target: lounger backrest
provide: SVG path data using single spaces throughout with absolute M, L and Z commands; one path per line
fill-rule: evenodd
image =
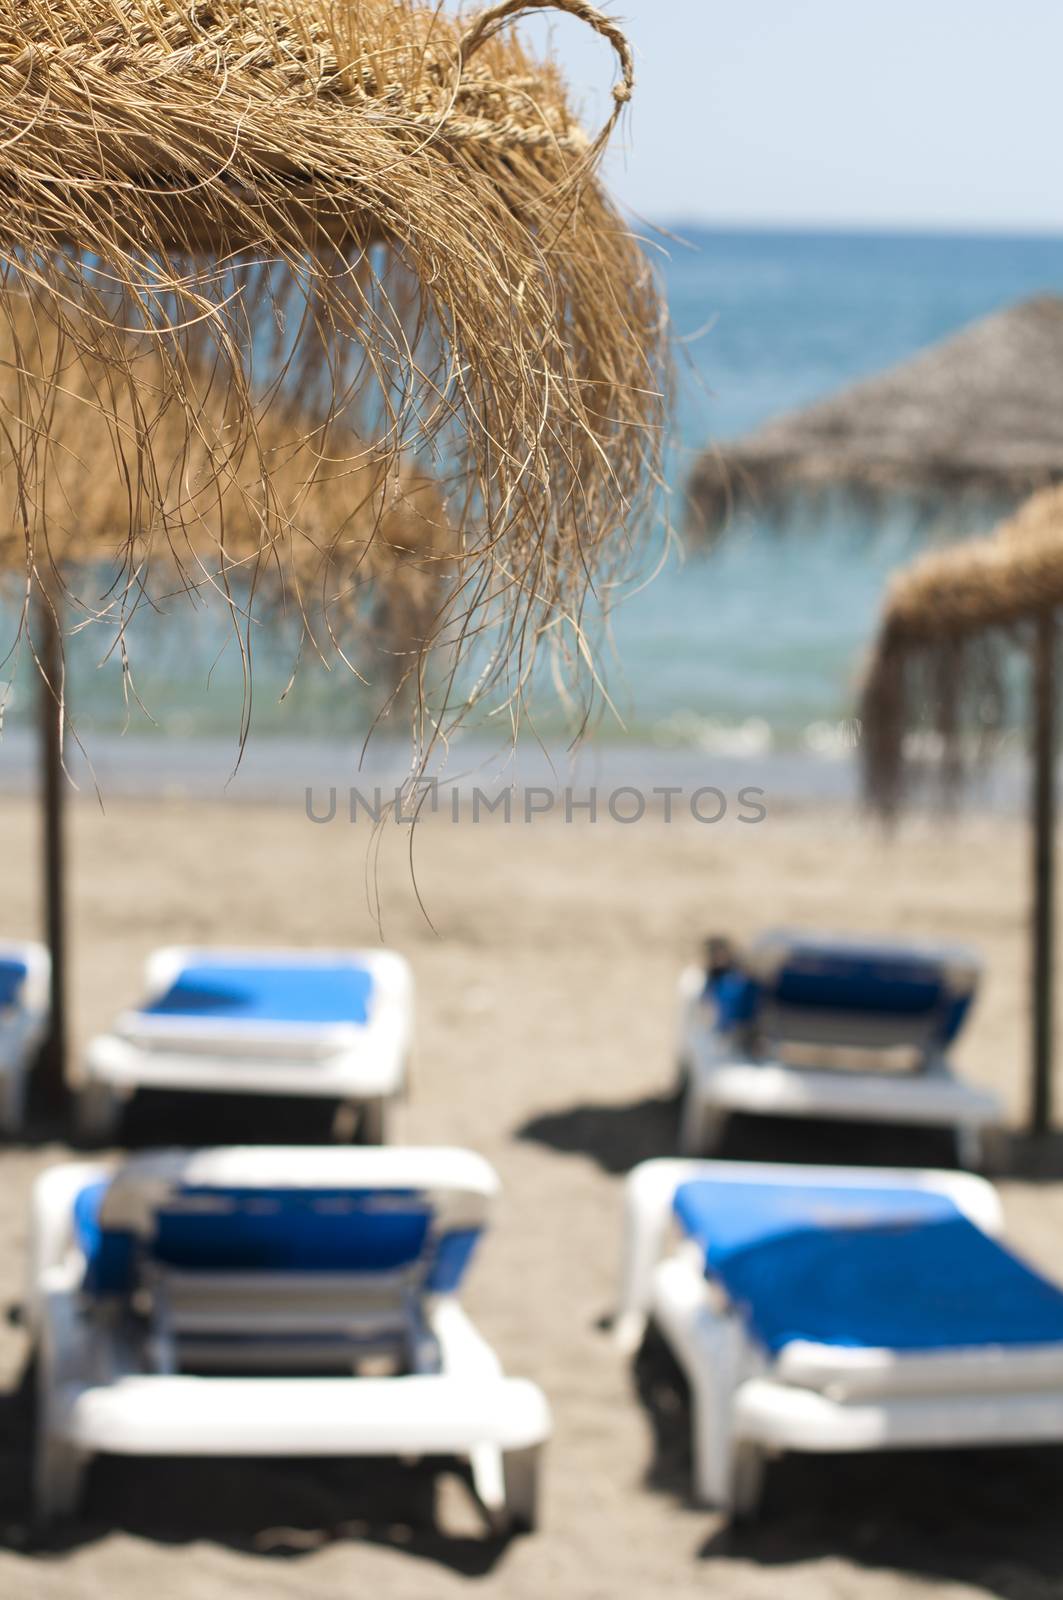
M 19 1002 L 28 971 L 27 963 L 19 958 L 5 955 L 0 957 L 0 1011 L 16 1006 Z
M 45 946 L 28 941 L 0 940 L 0 1014 L 18 1011 L 34 1017 L 42 1017 L 47 1011 L 49 996 L 50 958 Z
M 147 1263 L 194 1273 L 306 1274 L 372 1276 L 410 1270 L 427 1292 L 448 1292 L 458 1288 L 480 1234 L 480 1228 L 437 1229 L 435 1209 L 423 1194 L 394 1192 L 307 1190 L 269 1193 L 216 1190 L 180 1192 L 157 1211 L 154 1235 L 142 1240 L 131 1230 L 106 1226 L 101 1217 L 107 1185 L 94 1185 L 82 1192 L 76 1210 L 79 1238 L 87 1260 L 86 1288 L 99 1295 L 131 1292 Z
M 391 1182 L 357 1182 L 358 1167 L 380 1170 L 394 1152 L 321 1152 L 322 1183 L 204 1180 L 193 1165 L 164 1174 L 148 1160 L 132 1161 L 111 1181 L 87 1187 L 77 1199 L 74 1220 L 87 1264 L 85 1288 L 92 1294 L 129 1294 L 149 1266 L 200 1275 L 283 1275 L 296 1296 L 300 1276 L 377 1279 L 398 1274 L 427 1293 L 453 1292 L 460 1284 L 486 1220 L 485 1190 L 475 1186 L 464 1193 L 460 1184 L 417 1186 L 396 1169 Z M 328 1176 L 342 1170 L 346 1153 L 352 1156 L 350 1181 L 329 1183 Z
M 980 973 L 977 961 L 966 952 L 775 934 L 759 939 L 749 954 L 744 1005 L 761 1037 L 768 1043 L 835 1046 L 871 1050 L 910 1049 L 921 1057 L 952 1042 L 961 1027 L 971 1003 Z

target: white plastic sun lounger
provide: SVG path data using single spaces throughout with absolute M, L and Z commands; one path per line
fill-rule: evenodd
M 470 1463 L 474 1487 L 494 1526 L 530 1528 L 535 1522 L 539 1454 L 551 1428 L 547 1403 L 534 1383 L 505 1377 L 495 1354 L 464 1313 L 456 1296 L 498 1183 L 486 1161 L 449 1148 L 233 1148 L 148 1153 L 117 1166 L 66 1163 L 39 1178 L 33 1198 L 28 1319 L 34 1337 L 39 1388 L 34 1483 L 37 1512 L 43 1520 L 75 1509 L 88 1461 L 98 1453 L 144 1456 L 458 1456 Z
M 412 1026 L 412 975 L 404 958 L 389 951 L 313 950 L 262 950 L 170 948 L 157 951 L 147 962 L 145 997 L 137 1008 L 121 1013 L 110 1032 L 91 1041 L 84 1062 L 76 1109 L 81 1136 L 99 1141 L 113 1133 L 124 1104 L 137 1088 L 334 1098 L 359 1108 L 361 1140 L 366 1143 L 385 1143 L 388 1107 L 404 1089 Z
M 1000 1118 L 996 1098 L 961 1081 L 946 1058 L 972 1004 L 980 971 L 978 959 L 966 950 L 928 943 L 907 943 L 780 931 L 759 937 L 735 966 L 716 971 L 689 967 L 680 979 L 677 1059 L 682 1097 L 680 1152 L 687 1155 L 708 1154 L 717 1147 L 731 1113 L 917 1124 L 954 1129 L 962 1165 L 978 1165 L 983 1129 Z
M 28 1071 L 45 1035 L 49 1016 L 50 959 L 47 950 L 38 943 L 0 941 L 0 1132 L 10 1136 L 18 1133 L 23 1126 Z
M 1063 1291 L 1039 1276 L 997 1239 L 1003 1220 L 994 1190 L 981 1178 L 965 1173 L 801 1167 L 715 1161 L 656 1160 L 633 1169 L 626 1190 L 625 1253 L 618 1331 L 625 1348 L 636 1346 L 650 1317 L 672 1349 L 690 1384 L 694 1487 L 697 1498 L 740 1515 L 756 1511 L 766 1457 L 785 1450 L 823 1453 L 1063 1441 Z

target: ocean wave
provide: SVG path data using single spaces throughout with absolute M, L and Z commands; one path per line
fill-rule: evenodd
M 735 720 L 703 715 L 689 710 L 679 710 L 658 721 L 649 731 L 652 743 L 659 747 L 695 750 L 711 755 L 748 757 L 781 752 L 800 752 L 823 760 L 848 760 L 859 744 L 860 724 L 856 718 L 816 719 L 802 726 L 773 725 L 766 717 L 749 716 Z

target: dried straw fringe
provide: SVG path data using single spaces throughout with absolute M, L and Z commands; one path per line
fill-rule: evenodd
M 264 579 L 298 606 L 320 647 L 339 647 L 334 608 L 349 570 L 350 505 L 317 516 L 278 465 L 302 454 L 305 484 L 368 473 L 373 483 L 404 481 L 410 455 L 442 479 L 446 516 L 429 515 L 428 553 L 455 576 L 425 632 L 459 652 L 485 628 L 496 635 L 484 689 L 513 666 L 518 694 L 540 638 L 566 616 L 580 650 L 583 603 L 593 576 L 607 586 L 630 557 L 631 539 L 657 486 L 668 374 L 665 322 L 657 284 L 594 174 L 594 164 L 632 88 L 631 55 L 618 29 L 582 0 L 506 0 L 467 27 L 412 0 L 0 0 L 0 253 L 9 381 L 0 395 L 3 487 L 14 505 L 28 587 L 68 580 L 59 566 L 75 548 L 56 528 L 56 397 L 72 391 L 102 416 L 121 497 L 105 553 L 117 551 L 122 574 L 105 610 L 120 623 L 141 594 L 147 566 L 161 549 L 192 587 L 219 573 L 245 618 Z M 532 63 L 503 24 L 535 9 L 567 10 L 611 42 L 622 65 L 611 118 L 593 143 L 578 128 L 552 65 Z M 412 639 L 411 673 L 423 684 L 421 640 Z M 212 475 L 221 485 L 213 513 L 202 512 Z M 457 711 L 445 692 L 432 718 Z M 231 587 L 233 567 L 243 575 L 242 600 Z M 174 490 L 191 469 L 197 487 Z
M 922 725 L 938 735 L 946 787 L 954 790 L 964 772 L 966 747 L 985 748 L 1007 721 L 1009 649 L 1026 624 L 1063 605 L 1063 486 L 1035 493 L 994 535 L 923 556 L 893 581 L 864 688 L 862 712 L 865 784 L 869 799 L 880 811 L 894 812 L 902 801 L 907 782 L 909 735 Z
M 291 580 L 307 598 L 319 593 L 333 619 L 345 616 L 351 632 L 370 632 L 374 643 L 397 653 L 415 652 L 428 642 L 457 555 L 437 484 L 405 462 L 377 459 L 366 449 L 358 462 L 348 459 L 357 442 L 293 414 L 294 432 L 268 413 L 257 430 L 254 450 L 234 422 L 232 406 L 206 370 L 190 370 L 189 394 L 197 408 L 196 431 L 189 433 L 184 411 L 169 399 L 148 418 L 133 416 L 129 393 L 109 388 L 109 372 L 87 355 L 66 370 L 62 386 L 49 391 L 47 413 L 32 419 L 42 451 L 33 521 L 46 532 L 49 555 L 61 573 L 94 564 L 103 565 L 105 590 L 115 554 L 124 554 L 138 583 L 145 580 L 149 553 L 157 570 L 163 555 L 200 591 L 232 589 L 245 566 L 258 563 L 272 523 L 300 528 L 300 538 L 286 540 L 285 561 Z M 28 300 L 13 299 L 0 330 L 0 405 L 11 412 L 18 402 L 11 328 L 15 325 L 21 362 L 41 372 L 55 367 L 54 326 L 33 321 Z M 0 569 L 11 570 L 25 561 L 24 508 L 12 501 L 0 505 Z M 130 360 L 136 362 L 141 389 L 166 394 L 158 347 L 146 339 L 138 351 L 130 338 Z M 137 441 L 138 430 L 151 446 L 138 480 L 128 471 L 122 450 Z M 71 595 L 72 623 L 84 620 L 85 602 Z M 125 552 L 116 529 L 140 530 Z M 278 569 L 265 571 L 263 581 L 276 589 Z M 155 519 L 152 540 L 143 535 L 149 515 Z M 142 474 L 151 471 L 151 508 Z

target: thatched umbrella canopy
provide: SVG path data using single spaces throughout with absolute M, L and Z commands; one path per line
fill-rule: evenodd
M 53 974 L 51 1050 L 60 1063 L 64 1038 L 63 730 L 70 712 L 62 644 L 63 617 L 112 623 L 106 645 L 116 647 L 128 671 L 124 628 L 139 604 L 156 604 L 169 591 L 220 595 L 231 610 L 249 668 L 253 627 L 269 606 L 297 607 L 305 638 L 323 654 L 328 646 L 359 660 L 392 692 L 434 634 L 459 557 L 438 485 L 408 463 L 360 446 L 340 421 L 323 422 L 289 405 L 284 417 L 268 411 L 257 426 L 253 452 L 233 419 L 232 394 L 216 385 L 213 370 L 190 360 L 185 391 L 195 408 L 196 428 L 164 392 L 157 346 L 129 341 L 142 393 L 158 399 L 135 414 L 128 389 L 110 387 L 110 370 L 88 351 L 66 365 L 38 425 L 43 457 L 32 502 L 20 495 L 20 464 L 6 436 L 0 437 L 0 571 L 13 574 L 23 596 L 21 622 L 40 670 L 46 818 L 46 899 Z M 0 333 L 0 412 L 11 414 L 19 403 L 19 367 L 40 371 L 55 363 L 55 326 L 35 319 L 33 303 L 23 298 L 6 305 Z M 150 440 L 151 485 L 146 491 L 126 456 L 144 437 Z M 48 559 L 45 571 L 31 563 L 35 549 Z M 43 588 L 37 606 L 30 604 L 35 583 Z M 270 562 L 262 566 L 267 527 Z
M 1016 645 L 1026 649 L 1031 659 L 1031 708 L 1033 868 L 1033 1043 L 1032 1126 L 1041 1133 L 1050 1126 L 1053 1011 L 1054 856 L 1056 827 L 1057 697 L 1056 676 L 1058 621 L 1063 602 L 1063 486 L 1038 492 L 991 536 L 922 556 L 892 581 L 865 683 L 862 700 L 864 778 L 868 800 L 883 813 L 894 814 L 905 799 L 911 763 L 911 736 L 921 728 L 934 732 L 946 779 L 953 789 L 962 778 L 972 744 L 982 743 L 1003 725 L 1008 701 L 1007 667 Z
M 313 416 L 335 476 L 361 471 L 368 451 L 387 482 L 409 462 L 441 480 L 456 569 L 433 629 L 453 650 L 489 629 L 495 638 L 477 688 L 503 680 L 519 698 L 538 639 L 574 638 L 574 656 L 587 652 L 581 611 L 592 580 L 613 575 L 657 489 L 668 363 L 665 319 L 656 279 L 595 175 L 600 152 L 633 88 L 631 56 L 620 30 L 583 0 L 504 0 L 469 21 L 445 15 L 426 0 L 4 0 L 0 13 L 0 315 L 9 318 L 11 391 L 0 412 L 22 569 L 53 611 L 56 578 L 53 408 L 82 366 L 108 436 L 107 464 L 125 484 L 125 507 L 107 542 L 125 566 L 121 594 L 137 594 L 159 549 L 198 579 L 204 517 L 172 483 L 172 453 L 160 461 L 159 418 L 172 413 L 185 433 L 188 461 L 204 461 L 206 498 L 215 476 L 243 501 L 258 543 L 239 560 L 245 597 L 268 578 L 304 604 L 296 547 L 312 533 L 286 502 L 276 477 L 283 455 L 263 433 L 270 416 L 297 441 Z M 528 56 L 508 22 L 537 10 L 568 11 L 611 43 L 621 69 L 608 124 L 592 139 L 579 126 L 556 68 Z M 420 750 L 461 711 L 452 676 L 428 705 L 420 649 L 411 660 L 422 711 Z M 224 399 L 223 464 L 215 475 L 216 444 L 201 439 L 202 374 Z M 217 569 L 228 570 L 227 534 L 216 520 Z M 37 335 L 20 339 L 27 307 Z
M 97 356 L 84 350 L 57 366 L 54 325 L 37 319 L 32 301 L 21 298 L 5 303 L 0 321 L 0 415 L 12 415 L 22 403 L 19 370 L 56 368 L 60 377 L 36 426 L 41 459 L 33 476 L 34 500 L 26 497 L 23 464 L 8 434 L 0 434 L 0 572 L 23 574 L 24 620 L 32 625 L 29 595 L 35 582 L 44 584 L 50 608 L 61 605 L 74 622 L 107 621 L 119 641 L 136 606 L 154 601 L 152 589 L 221 595 L 239 620 L 246 648 L 252 623 L 271 601 L 296 611 L 310 644 L 324 655 L 332 644 L 353 657 L 386 640 L 385 674 L 375 660 L 375 677 L 401 678 L 403 661 L 416 658 L 434 634 L 460 554 L 438 484 L 409 462 L 360 442 L 343 423 L 291 405 L 264 411 L 251 443 L 241 426 L 238 400 L 197 357 L 185 369 L 185 397 L 195 416 L 195 428 L 165 389 L 165 374 L 155 341 L 128 339 L 128 359 L 136 370 L 140 405 Z M 367 616 L 378 623 L 367 640 Z
M 50 440 L 40 424 L 71 363 L 87 356 L 107 369 L 110 390 L 126 392 L 133 434 L 120 451 L 134 478 L 138 513 L 125 521 L 127 535 L 161 502 L 149 418 L 165 403 L 196 427 L 188 367 L 198 356 L 227 394 L 233 448 L 257 467 L 266 504 L 271 466 L 256 440 L 266 410 L 283 413 L 294 397 L 396 459 L 409 450 L 444 474 L 463 567 L 449 619 L 451 633 L 476 630 L 488 612 L 528 645 L 559 610 L 577 617 L 594 570 L 627 554 L 628 537 L 656 487 L 666 360 L 662 299 L 644 257 L 595 177 L 596 160 L 634 81 L 624 36 L 583 0 L 505 0 L 466 24 L 423 0 L 24 0 L 0 14 L 0 276 L 52 324 L 53 365 L 17 361 L 19 399 L 4 421 L 22 504 L 36 505 Z M 541 8 L 580 16 L 613 44 L 622 70 L 612 117 L 593 141 L 579 127 L 553 65 L 533 62 L 504 23 Z M 47 523 L 25 529 L 31 568 L 40 570 Z M 148 378 L 129 350 L 129 333 L 156 346 Z M 263 525 L 263 565 L 272 561 L 273 517 Z
M 847 388 L 827 400 L 786 414 L 745 436 L 702 453 L 688 488 L 693 519 L 705 533 L 716 531 L 732 509 L 746 504 L 772 512 L 799 498 L 835 489 L 876 500 L 904 492 L 931 503 L 966 493 L 1009 504 L 1063 477 L 1063 297 L 1041 296 L 984 318 L 892 369 Z

